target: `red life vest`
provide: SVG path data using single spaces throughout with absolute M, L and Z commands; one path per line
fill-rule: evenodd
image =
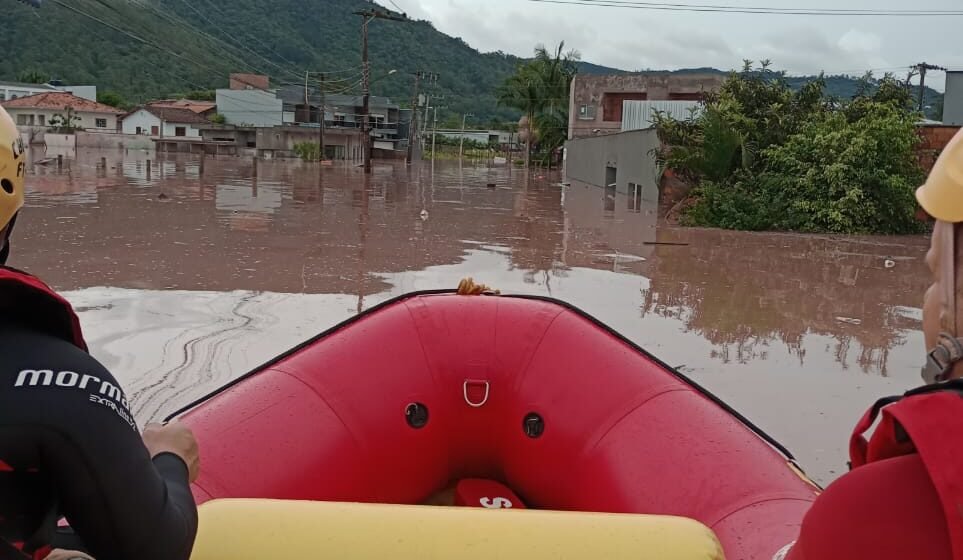
M 80 325 L 79 320 L 70 303 L 37 278 L 29 274 L 10 267 L 0 266 L 0 311 L 7 320 L 18 321 L 72 343 L 84 351 L 88 350 Z M 0 538 L 0 559 L 13 558 L 25 558 L 42 559 L 50 552 L 50 547 L 39 542 L 35 542 L 41 535 L 40 531 L 29 540 L 34 541 L 32 546 L 27 543 L 8 543 Z M 34 552 L 28 556 L 19 551 L 26 546 Z M 55 522 L 57 517 L 50 517 Z
M 938 494 L 946 521 L 954 560 L 963 560 L 963 438 L 963 380 L 953 380 L 908 391 L 903 396 L 881 399 L 865 414 L 857 425 L 850 441 L 851 468 L 857 468 L 871 462 L 914 453 L 919 455 Z M 881 413 L 882 419 L 868 442 L 864 435 Z
M 29 274 L 7 266 L 0 266 L 0 309 L 5 317 L 13 318 L 71 343 L 87 352 L 88 348 L 82 334 L 79 320 L 70 303 L 37 278 Z

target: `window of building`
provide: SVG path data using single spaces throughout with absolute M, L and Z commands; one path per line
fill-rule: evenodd
M 337 112 L 334 116 L 334 123 L 338 126 L 345 126 L 346 122 L 346 116 L 343 114 L 337 114 Z
M 31 127 L 32 126 L 35 124 L 35 115 L 31 114 L 32 115 L 28 115 L 28 123 Z
M 643 92 L 635 92 L 633 93 L 607 93 L 603 95 L 603 121 L 612 122 L 622 122 L 623 102 L 629 100 L 647 100 L 647 93 Z
M 186 136 L 186 127 L 175 127 L 175 136 L 180 137 Z
M 142 134 L 142 127 L 138 126 L 135 130 L 135 134 L 140 135 Z
M 151 126 L 151 135 L 154 136 L 158 136 L 159 134 L 159 126 L 153 125 L 155 126 Z
M 5 101 L 6 99 L 6 94 L 7 93 L 3 92 L 1 93 L 0 94 L 0 102 Z
M 107 119 L 105 118 L 97 118 L 99 119 L 95 119 L 95 126 L 98 128 L 106 128 L 107 126 Z
M 595 105 L 584 104 L 579 106 L 578 118 L 586 120 L 594 120 L 596 117 L 596 109 Z
M 45 115 L 41 114 L 37 116 L 37 121 L 40 126 L 45 126 Z
M 27 125 L 27 115 L 21 114 L 17 116 L 17 124 L 20 125 Z

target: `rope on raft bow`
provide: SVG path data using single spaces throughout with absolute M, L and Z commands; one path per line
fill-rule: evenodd
M 473 279 L 473 278 L 469 277 L 461 280 L 456 291 L 458 295 L 500 295 L 500 291 L 483 284 L 476 284 Z

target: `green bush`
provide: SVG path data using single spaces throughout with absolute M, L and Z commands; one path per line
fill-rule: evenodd
M 320 144 L 312 142 L 302 142 L 294 144 L 294 151 L 302 160 L 309 161 L 318 161 L 320 158 Z
M 750 230 L 783 230 L 811 232 L 900 234 L 920 231 L 924 225 L 915 219 L 914 189 L 924 178 L 914 152 L 919 139 L 915 126 L 918 115 L 911 111 L 907 89 L 891 78 L 868 83 L 856 98 L 845 103 L 825 98 L 818 80 L 793 93 L 778 74 L 767 75 L 765 66 L 761 71 L 746 71 L 730 78 L 718 95 L 710 97 L 701 116 L 679 121 L 660 114 L 656 122 L 664 145 L 656 155 L 661 167 L 673 169 L 681 179 L 693 185 L 693 202 L 682 217 L 684 224 Z

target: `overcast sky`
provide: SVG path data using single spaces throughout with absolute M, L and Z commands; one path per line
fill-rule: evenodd
M 627 70 L 666 69 L 707 66 L 728 69 L 740 67 L 742 59 L 771 59 L 777 69 L 784 69 L 793 74 L 830 73 L 862 74 L 865 69 L 877 69 L 878 76 L 888 69 L 905 76 L 907 66 L 921 61 L 963 70 L 963 17 L 843 17 L 666 12 L 633 9 L 539 3 L 526 0 L 394 0 L 410 17 L 429 20 L 442 32 L 463 38 L 470 45 L 484 52 L 499 50 L 521 56 L 530 56 L 535 43 L 552 45 L 564 39 L 567 46 L 578 50 L 586 61 Z M 963 9 L 962 0 L 917 0 L 912 2 L 889 0 L 672 0 L 672 3 L 803 8 L 926 10 L 931 9 Z M 940 72 L 927 74 L 927 84 L 943 90 L 944 75 Z M 378 1 L 391 7 L 389 0 Z

